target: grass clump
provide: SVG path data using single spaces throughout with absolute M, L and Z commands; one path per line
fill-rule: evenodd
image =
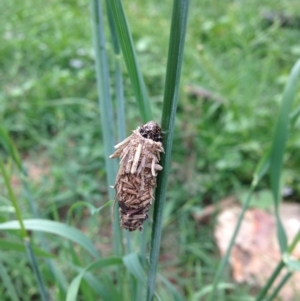
M 200 226 L 191 218 L 192 214 L 228 195 L 237 194 L 250 187 L 246 211 L 254 189 L 268 189 L 273 191 L 276 209 L 280 199 L 280 182 L 293 189 L 295 199 L 299 199 L 297 163 L 299 159 L 297 131 L 298 125 L 297 62 L 289 78 L 290 69 L 299 57 L 298 28 L 282 27 L 279 22 L 267 23 L 263 16 L 265 11 L 274 13 L 283 11 L 292 17 L 299 6 L 298 0 L 289 1 L 289 6 L 267 0 L 248 3 L 205 1 L 191 1 L 183 54 L 183 44 L 188 1 L 177 1 L 172 14 L 172 1 L 131 1 L 127 3 L 115 0 L 106 2 L 77 0 L 72 2 L 55 0 L 42 4 L 29 0 L 20 1 L 3 1 L 3 17 L 0 21 L 0 33 L 3 39 L 0 49 L 1 78 L 0 83 L 1 150 L 2 168 L 0 210 L 1 231 L 0 292 L 6 300 L 40 299 L 43 284 L 55 300 L 83 300 L 142 300 L 146 299 L 177 300 L 207 300 L 217 295 L 219 301 L 249 299 L 250 286 L 234 286 L 231 276 L 223 273 L 230 250 L 218 269 L 219 254 L 212 239 L 213 224 Z M 112 229 L 109 208 L 115 195 L 108 185 L 113 185 L 117 166 L 107 160 L 114 144 L 121 140 L 139 125 L 152 119 L 158 122 L 161 117 L 165 137 L 166 155 L 163 159 L 165 173 L 160 176 L 154 211 L 152 239 L 149 225 L 143 233 L 129 234 L 120 232 L 117 214 Z M 264 299 L 280 269 L 286 265 L 296 270 L 298 265 L 289 256 L 294 244 L 288 245 L 277 213 L 278 235 L 283 256 L 272 276 L 258 295 L 257 300 Z M 30 235 L 30 245 L 37 269 L 29 267 L 23 236 L 11 229 L 20 229 L 21 224 L 15 221 L 16 210 L 5 187 L 5 177 L 13 191 L 20 210 L 20 220 Z M 275 296 L 290 277 L 291 271 L 281 281 L 268 298 Z M 94 47 L 90 25 L 91 16 L 94 23 Z M 279 116 L 275 134 L 273 127 L 279 109 Z M 181 89 L 178 83 L 182 58 Z M 97 84 L 94 66 L 95 59 L 98 76 Z M 271 175 L 271 186 L 266 175 L 268 171 Z M 172 161 L 170 156 L 173 139 Z M 168 188 L 166 179 L 169 172 Z

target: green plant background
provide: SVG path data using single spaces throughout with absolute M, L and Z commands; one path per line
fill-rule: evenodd
M 160 273 L 174 284 L 177 290 L 189 300 L 194 300 L 195 293 L 212 283 L 219 258 L 213 239 L 213 225 L 199 226 L 191 217 L 192 213 L 202 210 L 205 205 L 217 202 L 225 196 L 241 193 L 251 185 L 252 176 L 257 163 L 270 147 L 280 103 L 291 68 L 300 55 L 300 27 L 281 27 L 279 23 L 267 24 L 263 17 L 266 12 L 284 12 L 293 17 L 300 8 L 299 1 L 258 0 L 241 2 L 235 1 L 194 1 L 190 4 L 178 107 L 174 131 L 174 138 L 167 196 L 164 213 L 161 258 L 158 269 Z M 105 208 L 97 214 L 91 215 L 89 210 L 79 205 L 68 215 L 69 208 L 77 202 L 87 202 L 96 207 L 102 206 L 109 200 L 107 192 L 104 149 L 99 117 L 89 1 L 64 1 L 2 0 L 0 24 L 0 113 L 1 127 L 7 131 L 19 152 L 24 165 L 30 171 L 39 173 L 29 182 L 31 193 L 42 217 L 74 226 L 90 238 L 100 255 L 110 261 L 97 263 L 99 268 L 108 265 L 109 274 L 116 275 L 115 266 L 121 265 L 119 258 L 112 257 L 112 234 L 109 208 Z M 136 49 L 137 56 L 149 95 L 154 120 L 160 122 L 167 61 L 172 1 L 146 0 L 122 1 Z M 29 291 L 21 300 L 40 300 L 36 282 L 25 255 L 20 256 L 16 245 L 7 251 L 8 242 L 16 242 L 22 235 L 8 231 L 6 236 L 0 236 L 0 267 L 2 279 L 12 279 L 16 292 Z M 55 236 L 50 237 L 48 258 L 55 254 L 55 261 L 65 278 L 61 283 L 65 288 L 80 271 L 92 262 L 88 252 L 71 248 L 69 243 Z M 282 177 L 283 185 L 294 189 L 294 196 L 297 201 L 300 193 L 298 168 L 300 139 L 298 132 L 299 121 L 296 120 L 288 140 Z M 124 62 L 120 59 L 123 73 L 126 108 L 126 134 L 143 123 Z M 28 196 L 10 159 L 7 166 L 13 189 L 24 219 L 33 217 L 27 201 Z M 0 222 L 16 219 L 1 177 Z M 37 258 L 47 287 L 51 287 L 56 300 L 65 300 L 65 289 L 54 283 L 41 257 Z M 246 285 L 234 289 L 228 294 L 221 295 L 218 300 L 246 300 L 250 288 Z M 89 273 L 90 278 L 82 283 L 80 295 L 84 300 L 94 300 L 95 293 L 89 290 L 94 277 Z M 208 89 L 218 97 L 210 99 L 197 98 L 189 92 L 191 86 Z M 130 291 L 131 279 L 122 269 L 125 288 L 118 287 L 107 298 L 118 300 L 122 291 Z M 159 279 L 157 291 L 162 300 L 172 300 L 172 290 Z M 7 281 L 0 282 L 0 296 L 12 301 L 14 294 Z M 110 65 L 110 74 L 114 72 L 113 48 L 106 25 L 107 48 Z M 97 270 L 96 276 L 104 286 L 112 287 L 116 276 L 107 277 Z M 258 184 L 260 189 L 269 189 L 267 179 Z M 132 271 L 130 263 L 137 259 L 130 257 L 123 263 Z M 223 280 L 230 282 L 231 278 L 227 270 Z M 115 91 L 112 83 L 109 90 L 114 98 Z M 133 246 L 137 245 L 138 236 L 133 237 Z M 300 102 L 297 94 L 294 107 Z M 123 298 L 130 300 L 129 292 Z

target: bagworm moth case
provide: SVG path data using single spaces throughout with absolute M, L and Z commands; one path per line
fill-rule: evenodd
M 151 121 L 133 131 L 133 134 L 115 146 L 116 150 L 109 158 L 120 157 L 120 165 L 116 181 L 114 187 L 116 191 L 116 198 L 118 199 L 120 216 L 120 226 L 130 231 L 142 230 L 142 224 L 148 217 L 148 212 L 153 200 L 153 190 L 156 186 L 156 182 L 157 172 L 163 169 L 159 164 L 160 158 L 160 152 L 165 152 L 162 143 L 162 134 L 161 129 L 156 122 Z

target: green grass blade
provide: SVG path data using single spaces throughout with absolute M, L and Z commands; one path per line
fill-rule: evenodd
M 9 198 L 14 208 L 15 213 L 18 221 L 19 226 L 23 239 L 27 237 L 27 233 L 25 229 L 22 217 L 21 211 L 16 198 L 13 191 L 8 174 L 7 174 L 2 160 L 0 156 L 0 170 L 3 176 L 6 188 L 7 188 Z
M 270 152 L 268 151 L 265 156 L 262 157 L 255 170 L 252 183 L 246 199 L 244 203 L 238 220 L 232 236 L 228 247 L 225 254 L 220 263 L 216 272 L 213 282 L 212 287 L 212 291 L 210 295 L 208 300 L 213 301 L 218 290 L 219 283 L 229 259 L 231 252 L 233 246 L 239 231 L 246 211 L 250 204 L 251 199 L 255 190 L 261 179 L 265 176 L 269 169 L 270 165 Z
M 118 138 L 117 141 L 123 141 L 126 137 L 126 133 L 125 110 L 125 105 L 124 92 L 122 71 L 120 58 L 121 56 L 121 51 L 120 47 L 116 28 L 111 9 L 110 1 L 106 0 L 106 4 L 108 19 L 109 26 L 111 34 L 113 47 L 115 56 L 115 84 L 117 115 L 117 134 Z M 125 231 L 124 235 L 126 240 L 126 249 L 127 253 L 131 253 L 131 236 L 129 231 Z
M 48 294 L 47 294 L 43 278 L 40 272 L 39 266 L 38 266 L 34 252 L 31 245 L 30 239 L 25 228 L 24 221 L 22 218 L 21 210 L 18 203 L 13 191 L 8 174 L 7 174 L 3 163 L 0 157 L 0 170 L 3 176 L 6 188 L 7 188 L 9 198 L 14 208 L 17 219 L 15 223 L 20 231 L 23 239 L 26 250 L 27 256 L 31 265 L 35 277 L 38 285 L 40 294 L 43 301 L 49 300 Z
M 96 292 L 96 294 L 100 296 L 102 301 L 121 300 L 121 298 L 119 292 L 115 288 L 115 284 L 113 283 L 108 284 L 110 285 L 105 285 L 100 282 L 99 281 L 98 276 L 97 278 L 92 274 L 88 271 L 84 276 L 85 281 L 86 281 L 91 288 Z M 107 281 L 109 278 L 104 279 Z M 113 288 L 115 289 L 110 289 Z
M 107 13 L 108 17 L 109 28 L 111 33 L 112 43 L 114 51 L 115 57 L 115 85 L 116 97 L 118 128 L 118 141 L 121 141 L 126 138 L 126 132 L 125 111 L 125 102 L 124 95 L 123 80 L 121 64 L 120 58 L 121 54 L 121 51 L 118 38 L 116 26 L 113 17 L 110 2 L 109 0 L 106 0 Z
M 207 285 L 200 290 L 194 293 L 192 297 L 191 301 L 194 301 L 201 300 L 202 297 L 210 293 L 213 289 L 213 285 Z M 235 289 L 236 286 L 234 284 L 230 283 L 219 283 L 217 289 L 218 290 L 224 290 L 231 289 Z
M 281 260 L 270 277 L 269 278 L 266 284 L 262 289 L 258 295 L 256 299 L 256 301 L 262 301 L 266 295 L 268 291 L 277 277 L 284 266 L 284 264 L 282 260 Z
M 162 227 L 162 221 L 164 204 L 166 193 L 168 176 L 170 164 L 174 127 L 176 113 L 178 100 L 178 94 L 184 46 L 187 20 L 189 3 L 189 0 L 174 0 L 170 36 L 166 78 L 162 118 L 162 130 L 166 133 L 163 140 L 165 151 L 161 161 L 163 168 L 162 172 L 158 176 L 158 183 L 157 185 L 154 209 L 153 224 L 151 241 L 150 262 L 147 287 L 147 300 L 151 301 L 154 295 L 156 274 L 159 255 Z
M 90 254 L 96 258 L 100 257 L 99 256 L 98 252 L 92 243 L 82 232 L 77 229 L 64 224 L 59 222 L 47 220 L 39 219 L 28 219 L 23 221 L 24 223 L 24 228 L 28 230 L 35 231 L 39 231 L 54 234 L 60 236 L 78 244 L 88 251 Z M 16 221 L 5 222 L 0 224 L 0 230 L 20 230 L 20 224 Z
M 50 300 L 47 292 L 45 286 L 43 277 L 40 271 L 39 265 L 36 259 L 36 257 L 33 250 L 30 242 L 29 239 L 25 239 L 24 243 L 26 250 L 27 256 L 28 258 L 38 285 L 39 291 L 41 295 L 41 299 L 44 301 Z
M 128 22 L 127 22 L 122 3 L 120 0 L 111 0 L 110 2 L 111 10 L 116 28 L 120 44 L 126 65 L 131 82 L 137 102 L 141 115 L 143 122 L 145 123 L 152 120 L 152 116 L 150 104 L 149 99 L 146 88 L 140 68 L 137 59 L 132 37 L 129 28 Z
M 281 280 L 275 288 L 274 290 L 266 300 L 267 301 L 268 301 L 277 300 L 275 299 L 279 292 L 282 288 L 287 282 L 293 274 L 292 272 L 288 272 Z
M 91 0 L 91 13 L 93 22 L 93 37 L 95 53 L 96 54 L 95 59 L 97 79 L 97 86 L 99 97 L 99 106 L 101 118 L 101 126 L 103 138 L 106 171 L 107 175 L 107 182 L 109 186 L 114 184 L 117 172 L 117 164 L 116 160 L 110 160 L 108 156 L 114 152 L 113 146 L 115 145 L 113 126 L 113 111 L 111 98 L 109 89 L 110 85 L 108 63 L 106 49 L 105 34 L 104 30 L 102 6 L 100 0 Z M 118 210 L 114 210 L 113 234 L 114 232 L 113 239 L 114 249 L 115 255 L 119 256 L 122 251 L 121 236 L 121 232 L 118 220 Z M 109 188 L 109 198 L 110 200 L 114 199 L 114 190 Z
M 98 268 L 104 268 L 108 266 L 116 265 L 120 265 L 123 263 L 121 258 L 117 257 L 112 257 L 110 258 L 100 259 L 90 264 L 83 269 L 82 270 L 72 281 L 68 289 L 66 301 L 73 301 L 77 300 L 77 297 L 80 285 L 82 279 L 88 271 Z
M 4 147 L 8 154 L 10 154 L 17 166 L 21 171 L 21 160 L 18 152 L 17 151 L 17 150 L 9 136 L 6 130 L 0 125 L 0 142 L 3 146 Z
M 101 212 L 103 209 L 112 204 L 113 204 L 114 201 L 109 201 L 107 202 L 103 205 L 98 208 L 95 207 L 95 206 L 88 202 L 83 201 L 79 201 L 75 203 L 68 209 L 67 216 L 67 221 L 69 224 L 71 219 L 72 213 L 76 208 L 81 207 L 87 207 L 89 210 L 91 215 Z
M 145 290 L 146 278 L 142 263 L 141 260 L 145 257 L 141 258 L 140 259 L 140 254 L 134 253 L 130 253 L 123 257 L 123 261 L 125 266 L 132 277 L 132 278 L 136 280 L 134 282 L 130 277 L 131 283 L 130 282 L 131 288 L 131 300 L 143 300 L 145 295 Z M 143 235 L 141 235 L 141 238 L 143 238 Z
M 142 266 L 139 260 L 139 257 L 137 253 L 130 253 L 132 254 L 125 255 L 123 258 L 123 260 L 124 264 L 130 273 L 135 277 L 137 281 L 144 283 L 146 282 L 145 274 Z
M 256 299 L 256 301 L 260 301 L 264 300 L 265 297 L 271 287 L 273 283 L 276 279 L 280 273 L 283 267 L 284 268 L 285 267 L 285 263 L 284 263 L 283 259 L 282 259 L 274 270 L 272 274 L 267 281 L 266 285 L 263 287 L 259 293 L 259 294 Z M 288 249 L 288 253 L 291 253 L 300 241 L 300 232 L 299 230 L 297 234 L 294 238 L 292 242 L 289 246 Z
M 287 266 L 290 271 L 296 271 L 300 272 L 300 260 L 297 260 L 292 257 L 288 254 L 285 254 L 284 257 L 284 262 L 286 266 Z
M 182 301 L 184 300 L 182 296 L 179 293 L 171 282 L 166 278 L 163 275 L 159 274 L 158 273 L 158 278 L 163 282 L 168 289 L 172 295 L 174 299 L 174 301 Z
M 9 155 L 11 156 L 19 170 L 22 175 L 22 182 L 25 194 L 30 206 L 32 212 L 35 218 L 39 218 L 40 216 L 36 203 L 32 195 L 30 187 L 28 181 L 28 174 L 24 166 L 23 166 L 21 158 L 18 151 L 13 142 L 4 128 L 0 126 L 0 140 L 2 144 L 6 150 Z M 53 276 L 54 279 L 59 279 L 58 284 L 62 293 L 65 289 L 65 284 L 66 282 L 63 275 L 54 262 L 47 258 L 46 261 L 48 267 Z M 42 233 L 37 233 L 40 240 L 42 248 L 47 252 L 49 251 L 46 241 Z
M 6 289 L 7 293 L 9 296 L 11 301 L 18 301 L 20 300 L 18 296 L 17 292 L 13 283 L 7 271 L 5 266 L 3 264 L 1 258 L 0 261 L 0 277 L 2 280 L 1 282 Z
M 277 222 L 277 233 L 281 250 L 282 253 L 286 251 L 287 245 L 287 239 L 286 234 L 281 222 L 279 214 L 279 206 L 281 198 L 280 187 L 280 182 L 281 174 L 283 163 L 283 159 L 285 148 L 286 143 L 288 138 L 290 121 L 289 117 L 291 112 L 297 89 L 297 84 L 299 79 L 300 73 L 300 60 L 298 60 L 292 69 L 287 83 L 284 91 L 280 110 L 279 115 L 275 128 L 275 132 L 272 145 L 271 156 L 270 178 L 271 186 L 275 204 L 275 210 Z
M 11 251 L 15 251 L 25 253 L 26 251 L 25 245 L 19 242 L 9 240 L 1 238 L 0 239 L 0 249 L 2 250 Z M 54 258 L 56 257 L 52 254 L 41 249 L 37 248 L 33 248 L 34 251 L 37 256 L 48 258 Z
M 282 135 L 284 134 L 278 126 L 279 123 L 288 126 L 286 124 L 285 118 L 290 122 L 289 115 L 291 103 L 288 103 L 288 110 L 285 106 L 280 114 L 281 123 L 278 119 L 278 125 L 277 123 L 272 149 L 266 153 L 266 155 L 262 158 L 255 171 L 251 187 L 246 201 L 243 206 L 238 222 L 225 255 L 221 261 L 217 270 L 213 283 L 213 290 L 209 300 L 213 301 L 217 288 L 219 282 L 228 261 L 231 251 L 233 245 L 237 235 L 246 210 L 249 206 L 252 194 L 259 182 L 270 168 L 271 176 L 273 183 L 273 195 L 278 199 L 275 201 L 276 207 L 276 216 L 279 221 L 278 226 L 279 240 L 281 243 L 282 250 L 286 249 L 285 245 L 286 241 L 285 233 L 281 224 L 278 213 L 278 208 L 280 193 L 279 189 L 280 173 L 282 167 L 282 163 L 274 162 L 278 157 L 280 153 L 283 157 L 284 147 L 280 146 L 281 152 L 274 150 L 275 143 L 282 140 Z M 284 95 L 284 100 L 290 101 L 296 90 L 295 86 L 297 81 L 296 75 L 300 72 L 296 69 L 300 67 L 299 60 L 292 71 L 293 76 L 290 76 Z M 272 171 L 272 168 L 273 163 L 275 166 Z M 256 300 L 262 300 L 261 298 Z

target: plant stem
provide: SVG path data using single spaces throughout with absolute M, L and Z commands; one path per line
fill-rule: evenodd
M 278 264 L 271 276 L 268 280 L 266 284 L 262 289 L 256 299 L 256 301 L 262 301 L 263 299 L 266 295 L 268 291 L 279 274 L 284 267 L 285 265 L 283 260 L 281 260 Z M 294 249 L 298 243 L 300 239 L 300 232 L 299 230 L 297 234 L 294 238 L 292 242 L 288 248 L 288 253 L 291 253 Z
M 147 300 L 151 301 L 154 295 L 156 274 L 160 248 L 162 225 L 163 209 L 166 195 L 168 175 L 170 167 L 171 154 L 174 130 L 174 126 L 177 107 L 179 86 L 182 62 L 188 12 L 189 0 L 174 0 L 170 36 L 168 59 L 166 77 L 166 82 L 163 107 L 162 120 L 162 130 L 166 133 L 163 140 L 165 151 L 161 161 L 163 168 L 162 172 L 158 176 L 158 182 L 155 197 L 156 201 L 154 207 L 154 211 L 152 232 L 150 256 L 150 263 L 148 276 L 147 293 Z
M 272 294 L 265 300 L 267 301 L 271 301 L 275 299 L 275 298 L 278 294 L 281 289 L 290 278 L 293 274 L 293 272 L 288 272 L 282 279 L 275 289 L 274 290 Z
M 235 228 L 228 247 L 227 248 L 226 252 L 219 265 L 214 278 L 212 292 L 208 300 L 213 301 L 216 293 L 218 284 L 221 277 L 229 259 L 232 248 L 241 226 L 245 213 L 249 206 L 255 187 L 256 186 L 252 185 L 251 188 L 248 193 L 247 198 L 244 204 L 243 205 L 237 224 Z
M 151 108 L 147 91 L 143 77 L 138 63 L 133 41 L 126 18 L 121 0 L 110 0 L 110 4 L 111 10 L 116 28 L 125 63 L 128 71 L 129 78 L 130 78 L 133 89 L 142 119 L 145 123 L 151 120 L 152 118 Z
M 117 170 L 117 164 L 116 160 L 110 160 L 109 155 L 113 153 L 113 145 L 115 144 L 113 126 L 113 114 L 112 103 L 109 88 L 110 87 L 108 66 L 106 50 L 105 38 L 101 0 L 91 0 L 91 12 L 93 23 L 93 37 L 95 53 L 95 65 L 97 77 L 97 87 L 99 95 L 98 99 L 99 101 L 99 107 L 101 118 L 101 127 L 103 138 L 106 172 L 108 185 L 113 185 L 115 181 Z M 122 252 L 121 235 L 118 218 L 118 210 L 114 210 L 113 237 L 114 252 L 116 256 L 120 256 Z M 108 191 L 110 201 L 114 198 L 114 192 L 110 187 Z
M 280 272 L 283 267 L 285 266 L 283 261 L 281 260 L 275 269 L 273 273 L 269 279 L 268 280 L 266 284 L 260 292 L 256 299 L 256 301 L 262 301 L 264 297 L 265 297 L 267 293 L 274 281 L 276 279 Z
M 23 222 L 22 215 L 19 205 L 13 192 L 9 178 L 4 166 L 4 165 L 2 160 L 0 156 L 0 170 L 3 176 L 4 180 L 8 193 L 9 198 L 13 206 L 15 211 L 16 217 L 20 225 L 21 233 L 27 253 L 28 258 L 38 285 L 40 294 L 43 301 L 48 301 L 49 299 L 48 294 L 45 288 L 44 280 L 38 266 L 37 262 L 36 257 L 33 250 L 31 245 L 30 238 L 27 232 Z

